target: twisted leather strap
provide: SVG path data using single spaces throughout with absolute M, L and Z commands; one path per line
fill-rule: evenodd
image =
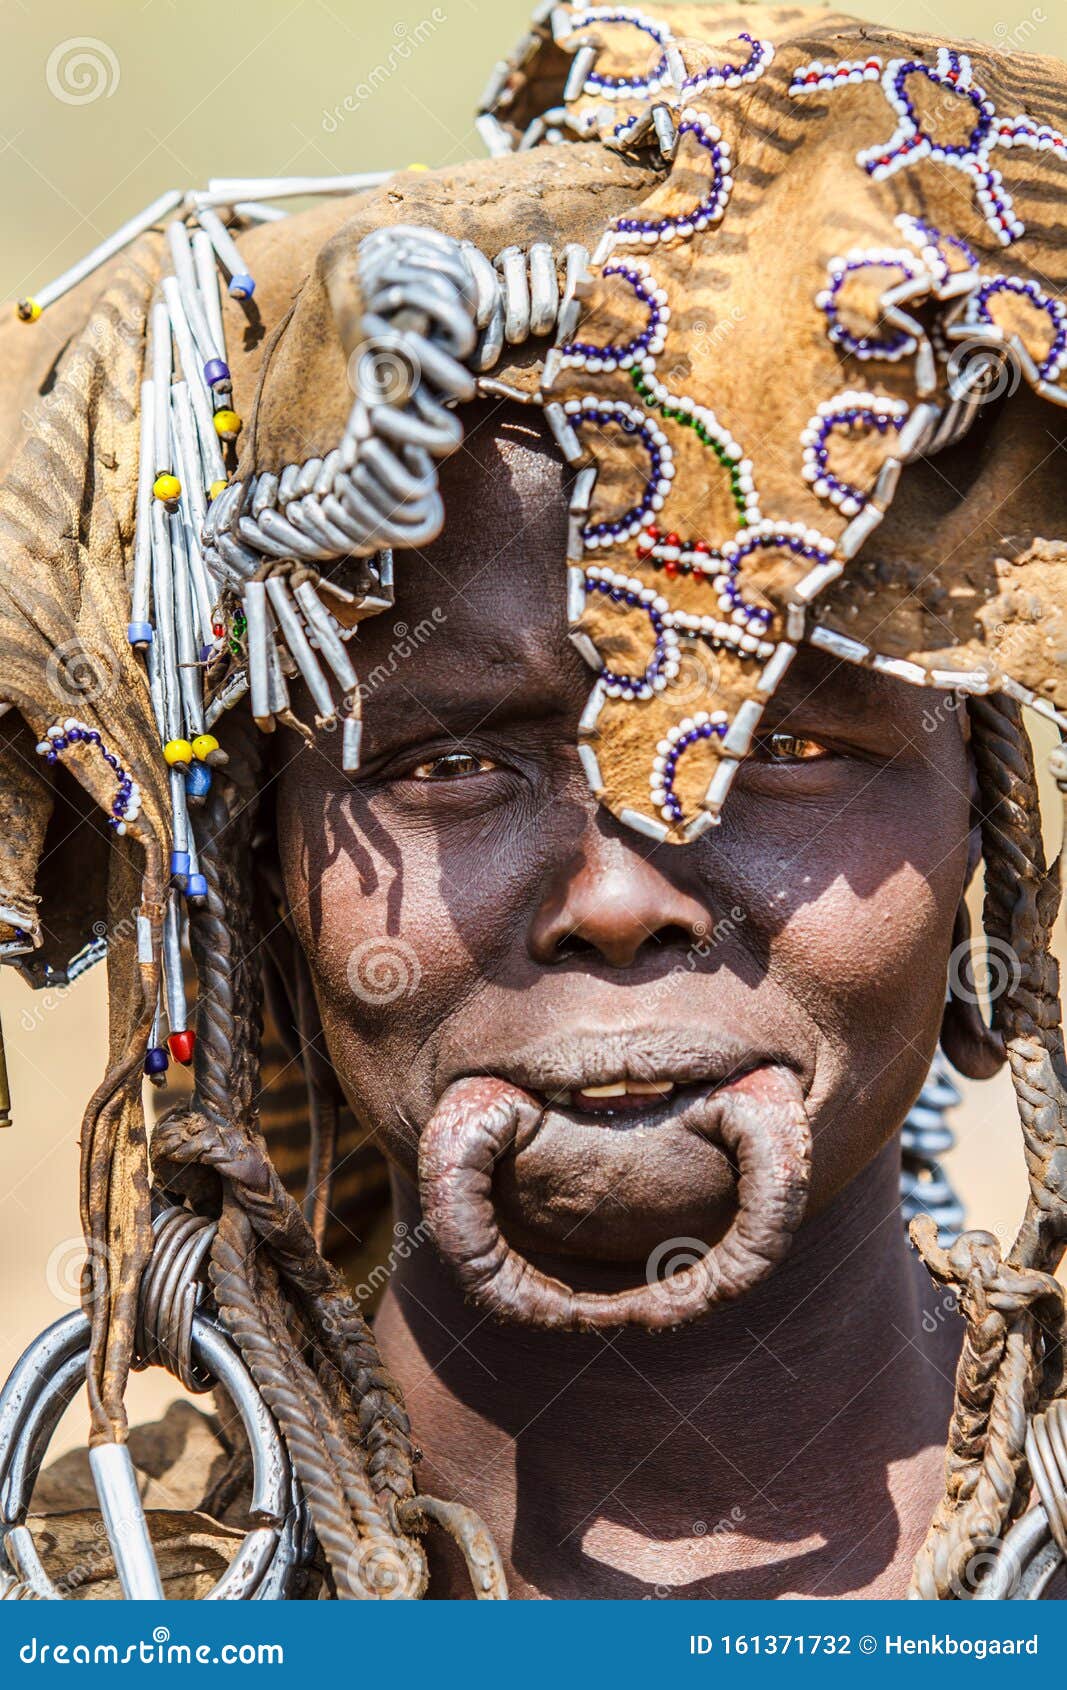
M 1026 1502 L 1026 1430 L 1040 1390 L 1041 1360 L 1036 1338 L 1039 1322 L 1062 1320 L 1063 1289 L 1050 1274 L 1019 1269 L 1004 1261 L 993 1235 L 979 1231 L 962 1234 L 947 1252 L 937 1244 L 936 1223 L 928 1216 L 912 1222 L 911 1236 L 935 1282 L 956 1290 L 967 1325 L 956 1377 L 956 1396 L 946 1456 L 946 1491 L 915 1564 L 910 1594 L 928 1599 L 973 1596 L 977 1576 Z

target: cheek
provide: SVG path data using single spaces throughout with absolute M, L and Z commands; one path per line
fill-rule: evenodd
M 406 1164 L 411 1163 L 409 1117 L 423 1111 L 432 1093 L 433 1058 L 442 1023 L 477 992 L 492 973 L 496 953 L 514 931 L 512 890 L 483 863 L 480 875 L 445 861 L 432 829 L 411 829 L 398 840 L 372 816 L 354 821 L 349 799 L 283 790 L 278 807 L 279 848 L 291 911 L 310 969 L 329 1054 L 348 1101 L 361 1122 L 381 1135 L 385 1146 Z
M 797 909 L 773 946 L 774 970 L 786 990 L 801 980 L 818 1029 L 818 1055 L 811 1099 L 815 1137 L 813 1212 L 823 1207 L 873 1158 L 897 1130 L 924 1081 L 940 1027 L 953 918 L 963 883 L 967 853 L 963 846 L 934 865 L 900 862 L 880 875 L 875 889 L 860 890 L 841 873 L 812 902 Z

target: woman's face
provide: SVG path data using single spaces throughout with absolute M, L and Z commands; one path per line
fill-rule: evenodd
M 577 756 L 578 721 L 592 675 L 567 638 L 563 568 L 566 517 L 562 470 L 533 423 L 500 422 L 471 431 L 443 475 L 448 521 L 443 537 L 423 553 L 398 555 L 396 610 L 363 624 L 349 648 L 364 689 L 364 762 L 356 779 L 341 773 L 337 734 L 287 746 L 278 792 L 278 840 L 289 902 L 312 972 L 330 1055 L 352 1108 L 404 1176 L 415 1177 L 418 1137 L 450 1082 L 466 1074 L 495 1073 L 549 1099 L 535 1143 L 497 1169 L 497 1212 L 529 1254 L 637 1263 L 668 1238 L 721 1235 L 734 1211 L 734 1181 L 721 1153 L 679 1125 L 670 1087 L 706 1088 L 770 1062 L 800 1076 L 815 1137 L 810 1214 L 825 1206 L 897 1130 L 925 1075 L 938 1033 L 953 920 L 967 875 L 971 778 L 961 722 L 949 699 L 803 652 L 767 711 L 757 752 L 741 769 L 718 826 L 687 847 L 657 846 L 623 827 L 592 799 Z

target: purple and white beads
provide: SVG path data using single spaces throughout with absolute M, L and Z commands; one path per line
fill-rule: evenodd
M 633 676 L 614 671 L 605 663 L 599 674 L 607 696 L 632 700 L 650 698 L 654 692 L 663 691 L 679 672 L 678 634 L 667 617 L 668 601 L 638 580 L 599 566 L 590 566 L 585 572 L 586 592 L 603 594 L 621 608 L 643 611 L 649 618 L 655 641 L 652 655 L 642 675 Z
M 725 737 L 728 721 L 725 710 L 711 712 L 699 711 L 668 729 L 666 736 L 658 742 L 650 779 L 650 790 L 652 803 L 668 823 L 679 824 L 685 819 L 682 805 L 674 790 L 679 761 L 688 749 L 699 741 Z
M 915 255 L 902 249 L 884 248 L 853 248 L 843 257 L 834 256 L 828 266 L 828 286 L 816 295 L 815 305 L 827 316 L 829 338 L 836 345 L 860 360 L 874 359 L 896 361 L 917 351 L 917 339 L 904 328 L 888 327 L 881 334 L 873 322 L 869 333 L 856 333 L 843 322 L 840 315 L 841 293 L 848 278 L 869 270 L 899 271 L 901 280 L 916 279 L 921 273 Z M 896 283 L 887 283 L 885 291 Z
M 1043 380 L 1052 381 L 1061 373 L 1067 360 L 1067 309 L 1061 300 L 1044 292 L 1033 280 L 1000 275 L 983 282 L 968 299 L 964 319 L 968 324 L 985 323 L 998 325 L 990 309 L 990 301 L 1006 294 L 1027 300 L 1036 308 L 1046 313 L 1050 321 L 1052 333 L 1048 349 L 1040 362 L 1035 359 L 1039 375 Z
M 740 64 L 727 63 L 718 67 L 711 66 L 687 76 L 682 85 L 682 95 L 690 96 L 727 87 L 734 88 L 755 80 L 764 73 L 774 59 L 775 50 L 772 42 L 758 39 L 746 32 L 739 32 L 737 39 L 748 44 L 750 49 L 748 58 Z
M 635 96 L 642 98 L 655 95 L 666 85 L 671 85 L 666 56 L 662 54 L 652 71 L 644 76 L 621 76 L 591 70 L 584 83 L 583 93 L 610 100 Z M 647 16 L 636 9 L 601 6 L 587 8 L 572 14 L 568 21 L 568 31 L 578 31 L 590 25 L 625 25 L 642 31 L 663 49 L 672 38 L 671 31 L 659 21 Z
M 1013 199 L 991 161 L 995 149 L 1023 146 L 1067 158 L 1067 140 L 1060 131 L 1025 114 L 1009 119 L 999 118 L 987 92 L 974 82 L 970 57 L 951 48 L 941 47 L 933 68 L 919 59 L 893 59 L 883 68 L 879 58 L 827 66 L 818 61 L 795 71 L 790 90 L 793 97 L 880 78 L 885 96 L 897 117 L 897 126 L 889 139 L 863 149 L 856 160 L 874 180 L 884 180 L 901 169 L 928 160 L 960 170 L 971 178 L 982 215 L 1002 246 L 1011 244 L 1025 234 L 1025 226 L 1015 213 Z M 964 141 L 942 140 L 923 128 L 908 85 L 911 78 L 918 76 L 971 108 L 972 125 Z
M 865 60 L 843 61 L 827 65 L 820 61 L 797 67 L 793 73 L 789 94 L 793 97 L 866 81 L 879 81 L 882 75 L 883 61 L 879 56 L 872 56 Z
M 118 777 L 118 787 L 107 822 L 120 836 L 126 833 L 128 825 L 136 820 L 141 810 L 141 794 L 138 785 L 123 767 L 118 758 L 107 748 L 99 731 L 75 718 L 68 718 L 61 724 L 55 724 L 47 730 L 47 737 L 36 744 L 36 750 L 50 765 L 54 765 L 64 753 L 73 746 L 84 744 L 93 747 Z
M 620 429 L 642 445 L 648 457 L 648 469 L 644 489 L 638 502 L 616 518 L 588 524 L 583 531 L 583 542 L 587 548 L 608 547 L 639 533 L 643 523 L 650 514 L 662 508 L 675 474 L 672 450 L 665 433 L 635 407 L 620 401 L 603 400 L 588 396 L 580 400 L 567 400 L 564 410 L 576 432 L 590 426 Z
M 620 276 L 648 311 L 645 327 L 632 340 L 618 345 L 579 341 L 570 342 L 561 347 L 561 367 L 581 367 L 592 373 L 609 372 L 630 367 L 647 359 L 653 359 L 663 348 L 671 313 L 666 290 L 656 284 L 645 261 L 636 257 L 605 264 L 603 277 Z
M 826 499 L 849 517 L 856 516 L 868 503 L 869 493 L 837 476 L 829 465 L 830 444 L 834 434 L 856 436 L 874 431 L 883 436 L 892 431 L 899 432 L 909 413 L 909 406 L 904 400 L 877 396 L 871 393 L 850 390 L 822 402 L 801 436 L 804 465 L 802 473 L 818 497 Z
M 924 265 L 935 278 L 939 285 L 943 284 L 951 274 L 977 268 L 978 258 L 968 243 L 959 236 L 944 233 L 922 219 L 906 214 L 899 214 L 895 221 L 902 234 L 915 248 Z M 953 253 L 962 261 L 954 266 L 950 258 Z
M 692 145 L 706 155 L 708 174 L 706 190 L 700 200 L 687 211 L 656 217 L 620 217 L 613 226 L 616 239 L 653 245 L 687 238 L 723 217 L 732 189 L 731 149 L 710 117 L 688 106 L 682 111 L 677 132 L 680 152 L 686 137 L 692 137 Z

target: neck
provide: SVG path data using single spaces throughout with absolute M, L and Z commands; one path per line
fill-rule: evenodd
M 787 1262 L 745 1299 L 672 1334 L 554 1335 L 495 1325 L 463 1302 L 428 1241 L 397 1265 L 375 1325 L 385 1360 L 403 1390 L 423 1458 L 419 1489 L 473 1505 L 497 1538 L 514 1596 L 900 1596 L 941 1487 L 943 1443 L 951 1404 L 955 1323 L 906 1244 L 898 1206 L 899 1147 L 894 1140 L 828 1209 L 801 1229 Z M 418 1205 L 411 1187 L 397 1182 L 397 1218 L 417 1237 Z M 456 1567 L 441 1564 L 434 1577 L 460 1592 Z

